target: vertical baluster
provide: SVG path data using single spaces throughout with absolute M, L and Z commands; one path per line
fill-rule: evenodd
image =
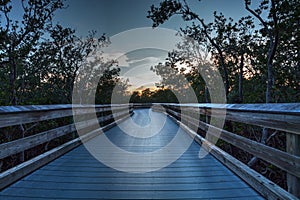
M 286 140 L 287 146 L 286 144 L 287 152 L 293 155 L 300 156 L 300 136 L 295 134 L 287 133 L 286 136 Z M 292 194 L 300 198 L 300 178 L 299 178 L 287 173 L 287 181 L 288 191 Z

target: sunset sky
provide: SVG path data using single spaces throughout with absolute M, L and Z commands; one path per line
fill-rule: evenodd
M 79 36 L 86 36 L 88 31 L 95 30 L 100 35 L 103 33 L 112 38 L 117 37 L 125 31 L 132 30 L 139 28 L 152 26 L 152 21 L 146 17 L 151 5 L 158 5 L 161 0 L 67 0 L 66 3 L 69 6 L 65 9 L 57 12 L 55 16 L 56 21 L 67 27 L 74 28 Z M 135 49 L 126 49 L 134 52 L 122 52 L 117 49 L 109 52 L 115 56 L 112 58 L 119 60 L 119 66 L 122 70 L 121 72 L 124 77 L 129 79 L 131 85 L 133 85 L 133 89 L 141 87 L 153 87 L 155 82 L 159 82 L 159 77 L 150 71 L 150 67 L 164 61 L 166 57 L 168 49 L 162 49 L 159 45 L 157 49 L 142 47 L 139 50 Z M 199 2 L 199 0 L 188 0 L 190 7 L 208 22 L 212 20 L 214 10 L 221 12 L 226 16 L 237 19 L 248 14 L 244 8 L 244 0 L 203 0 Z M 178 31 L 180 27 L 185 27 L 185 23 L 179 16 L 175 16 L 159 27 L 173 30 L 174 32 Z M 159 37 L 153 38 L 150 30 L 148 34 L 153 42 L 159 44 L 166 42 L 164 38 Z M 124 46 L 129 45 L 128 41 L 122 41 L 121 44 L 113 44 L 117 46 Z M 16 6 L 14 15 L 18 15 L 20 7 Z M 174 45 L 176 41 L 166 40 Z M 143 43 L 139 34 L 138 41 Z M 145 39 L 148 37 L 141 37 Z

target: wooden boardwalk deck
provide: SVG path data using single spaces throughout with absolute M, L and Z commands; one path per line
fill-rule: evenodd
M 204 159 L 199 159 L 198 155 L 200 147 L 194 141 L 187 151 L 177 160 L 170 165 L 157 171 L 142 173 L 131 173 L 118 171 L 108 167 L 97 160 L 82 145 L 29 175 L 0 192 L 0 200 L 13 199 L 20 199 L 24 200 L 29 199 L 263 199 L 258 194 L 232 172 L 224 166 L 212 156 L 208 154 Z M 118 127 L 114 127 L 105 133 L 108 138 L 116 145 L 125 150 L 140 153 L 152 151 L 159 149 L 170 142 L 178 130 L 183 131 L 169 118 L 160 113 L 153 113 L 156 120 L 167 121 L 159 133 L 152 137 L 142 139 L 133 137 L 126 134 Z M 149 110 L 145 109 L 135 110 L 132 118 L 137 124 L 146 125 L 151 121 L 148 115 Z M 123 126 L 127 125 L 129 119 L 123 122 Z M 120 159 L 120 162 L 131 162 Z M 96 141 L 95 139 L 88 142 Z M 148 129 L 149 133 L 152 129 Z

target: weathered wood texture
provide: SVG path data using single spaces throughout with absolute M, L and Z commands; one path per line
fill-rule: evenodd
M 85 117 L 79 122 L 59 127 L 30 136 L 22 138 L 6 143 L 0 144 L 0 159 L 19 153 L 23 152 L 38 145 L 49 142 L 54 139 L 76 131 L 92 127 L 96 129 L 100 127 L 98 122 L 108 122 L 128 117 L 130 112 L 132 112 L 132 106 L 127 104 L 122 105 L 98 105 L 94 106 L 86 105 L 58 105 L 36 106 L 10 106 L 0 107 L 0 127 L 3 127 L 25 123 L 33 122 L 37 122 L 41 120 L 55 119 L 63 117 L 72 116 L 74 113 L 77 116 L 85 116 L 86 114 L 101 113 L 101 118 L 85 120 Z M 96 135 L 95 134 L 91 134 L 92 130 L 88 129 L 87 132 L 87 136 L 81 134 L 80 137 L 50 151 L 45 153 L 0 174 L 0 179 L 1 181 L 0 188 L 5 186 L 36 169 L 79 145 L 82 140 Z M 104 127 L 105 130 L 112 125 L 110 125 Z
M 300 156 L 300 136 L 288 133 L 287 132 L 286 139 L 287 147 L 287 152 L 291 154 L 296 156 Z M 287 176 L 288 187 L 288 191 L 293 194 L 300 198 L 300 177 L 298 176 L 293 176 L 293 174 L 292 173 L 288 173 Z M 300 171 L 299 169 L 294 169 L 299 171 Z
M 130 173 L 118 171 L 108 167 L 94 158 L 85 148 L 84 146 L 80 146 L 45 166 L 0 192 L 0 196 L 1 200 L 38 199 L 149 199 L 239 199 L 243 200 L 250 199 L 264 199 L 244 182 L 225 167 L 212 156 L 208 154 L 205 158 L 199 159 L 198 155 L 200 146 L 194 142 L 180 158 L 168 166 L 156 171 L 145 173 Z M 170 143 L 179 130 L 186 139 L 190 137 L 173 122 L 163 114 L 159 113 L 152 113 L 158 121 L 166 121 L 163 127 L 155 136 L 146 138 L 138 138 L 130 136 L 119 127 L 115 127 L 107 131 L 105 134 L 112 143 L 126 151 L 140 153 L 154 152 L 164 147 Z M 143 132 L 152 133 L 148 126 L 151 121 L 148 115 L 148 110 L 143 110 L 137 109 L 131 119 L 137 124 L 145 128 Z M 103 147 L 101 148 L 112 159 L 116 158 L 121 166 L 135 162 L 132 160 L 125 160 L 117 154 L 113 154 L 109 148 Z M 160 159 L 158 162 L 144 163 L 140 160 L 140 165 L 135 165 L 136 168 L 143 168 L 150 164 L 159 166 L 166 159 Z M 175 152 L 171 148 L 170 151 L 166 151 L 162 158 L 168 158 Z M 91 139 L 88 143 L 97 144 L 97 138 L 103 135 Z M 122 126 L 128 126 L 129 120 L 122 123 Z M 179 145 L 182 141 L 178 141 Z
M 180 127 L 184 129 L 188 133 L 207 151 L 211 154 L 246 182 L 253 188 L 261 194 L 264 198 L 273 200 L 284 199 L 291 199 L 297 200 L 298 198 L 292 194 L 286 191 L 266 178 L 250 168 L 227 153 L 220 149 L 210 142 L 202 137 L 187 126 L 183 123 L 175 118 L 170 116 L 177 124 L 180 124 Z
M 249 152 L 285 170 L 289 173 L 288 180 L 293 184 L 289 186 L 289 191 L 294 194 L 298 191 L 299 181 L 299 168 L 299 155 L 296 151 L 299 144 L 294 136 L 299 137 L 300 123 L 300 104 L 253 104 L 241 105 L 235 104 L 231 105 L 203 104 L 188 104 L 180 105 L 176 104 L 152 105 L 154 109 L 163 112 L 165 111 L 181 120 L 186 125 L 186 131 L 190 133 L 199 143 L 213 154 L 217 158 L 241 177 L 265 197 L 270 199 L 281 198 L 295 198 L 295 197 L 255 172 L 216 147 L 203 138 L 194 134 L 189 127 L 205 130 L 210 129 L 210 135 L 217 136 L 217 131 L 221 131 L 221 139 Z M 95 111 L 109 113 L 113 110 L 118 114 L 113 117 L 119 118 L 128 117 L 128 112 L 132 111 L 133 105 L 114 105 L 88 106 L 75 105 L 72 112 L 72 105 L 56 105 L 54 106 L 29 106 L 7 107 L 0 107 L 0 127 L 10 126 L 14 125 L 64 117 L 71 116 L 75 113 L 81 115 L 94 113 Z M 195 119 L 195 115 L 200 114 L 208 116 L 217 117 L 222 116 L 226 112 L 226 119 L 234 121 L 266 127 L 289 132 L 291 137 L 287 136 L 289 142 L 287 152 L 283 152 L 242 137 L 228 131 L 222 130 Z M 57 148 L 57 151 L 52 152 L 52 150 L 42 155 L 24 163 L 14 169 L 0 174 L 0 178 L 2 185 L 6 185 L 10 184 L 8 180 L 16 181 L 19 178 L 47 163 L 79 145 L 78 138 Z M 8 143 L 0 145 L 0 159 L 9 155 L 17 153 L 49 140 L 66 134 L 74 130 L 74 124 L 66 126 L 40 133 L 30 138 L 25 138 Z M 96 123 L 96 121 L 88 121 L 78 122 L 79 127 L 85 128 Z M 100 133 L 96 131 L 81 137 L 82 140 L 88 140 Z M 100 117 L 99 121 L 112 120 L 113 115 L 110 114 Z M 170 194 L 161 192 L 161 195 L 154 195 L 154 198 L 164 197 L 169 198 L 174 197 Z M 182 197 L 186 198 L 196 198 L 198 191 L 190 195 Z M 116 143 L 122 142 L 119 137 L 115 136 L 114 139 Z M 141 150 L 142 145 L 138 145 L 139 148 L 133 147 L 134 150 Z M 127 146 L 121 146 L 132 150 L 132 146 Z M 136 108 L 143 108 L 143 105 L 137 105 Z M 11 199 L 9 195 L 4 195 L 5 198 Z M 26 199 L 26 194 L 19 198 Z M 101 195 L 108 195 L 104 192 L 100 192 Z M 130 194 L 129 197 L 137 197 Z M 207 195 L 206 198 L 214 198 Z M 130 142 L 131 145 L 138 144 Z
M 4 172 L 0 173 L 0 190 L 4 188 L 23 177 L 31 173 L 41 167 L 66 153 L 71 150 L 79 146 L 82 142 L 86 142 L 102 133 L 102 132 L 107 130 L 113 127 L 116 123 L 120 123 L 128 117 L 128 115 L 126 115 L 126 116 L 115 121 L 99 129 L 94 130 L 90 132 L 85 135 L 68 142 L 62 145 L 44 153 L 30 160 L 20 164 L 19 165 L 8 170 Z
M 3 127 L 11 126 L 15 125 L 41 121 L 71 116 L 74 114 L 78 115 L 83 114 L 89 114 L 97 112 L 102 112 L 114 110 L 116 113 L 117 111 L 127 109 L 131 106 L 127 104 L 122 104 L 118 105 L 98 105 L 94 106 L 90 105 L 61 105 L 27 106 L 0 106 L 0 128 Z
M 258 104 L 236 105 L 197 104 L 195 105 L 164 104 L 166 112 L 174 116 L 189 127 L 195 127 L 205 131 L 209 130 L 208 135 L 217 137 L 262 159 L 271 163 L 288 172 L 288 181 L 289 192 L 299 197 L 299 190 L 300 184 L 299 180 L 300 174 L 299 140 L 300 126 L 300 106 L 299 102 L 294 104 Z M 205 115 L 216 117 L 224 116 L 224 110 L 226 113 L 226 120 L 230 120 L 238 122 L 266 127 L 289 132 L 287 135 L 287 153 L 251 140 L 227 131 L 217 128 L 205 123 L 194 117 L 198 113 Z M 164 110 L 160 108 L 154 108 L 160 111 Z
M 300 135 L 300 103 L 291 103 L 289 104 L 162 104 L 166 107 L 170 107 L 182 109 L 186 111 L 200 113 L 204 115 L 211 115 L 213 110 L 214 117 L 223 116 L 223 113 L 226 112 L 226 119 L 238 122 L 265 127 L 288 132 Z
M 223 140 L 260 158 L 275 165 L 284 170 L 300 178 L 300 157 L 291 154 L 286 152 L 281 151 L 277 149 L 270 147 L 258 142 L 249 139 L 230 132 L 213 126 L 206 123 L 202 122 L 187 115 L 183 115 L 172 110 L 167 110 L 171 115 L 183 118 L 181 121 L 186 124 L 191 125 L 200 129 L 207 132 L 209 128 L 209 134 L 212 136 L 218 137 Z M 221 133 L 221 135 L 218 134 Z
M 36 146 L 50 141 L 54 139 L 65 135 L 75 131 L 79 129 L 82 129 L 93 126 L 99 123 L 99 121 L 102 122 L 107 121 L 113 119 L 117 119 L 126 115 L 128 115 L 127 111 L 123 111 L 119 113 L 117 113 L 114 115 L 109 115 L 90 120 L 79 122 L 75 124 L 71 124 L 60 127 L 53 129 L 40 133 L 27 137 L 16 140 L 6 143 L 0 144 L 0 159 L 4 158 L 11 155 L 21 152 Z

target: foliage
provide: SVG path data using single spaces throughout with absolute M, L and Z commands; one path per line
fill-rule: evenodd
M 153 27 L 156 27 L 168 20 L 174 15 L 180 15 L 184 21 L 192 22 L 185 27 L 181 29 L 179 34 L 184 37 L 189 38 L 183 43 L 179 45 L 179 50 L 173 51 L 170 57 L 176 58 L 178 62 L 189 62 L 191 69 L 189 74 L 195 74 L 199 63 L 191 62 L 191 60 L 199 60 L 202 56 L 199 52 L 207 52 L 212 56 L 209 58 L 220 70 L 224 80 L 225 87 L 227 91 L 227 101 L 238 103 L 245 102 L 249 103 L 258 102 L 292 102 L 299 101 L 299 70 L 299 38 L 299 29 L 295 28 L 299 26 L 299 1 L 289 1 L 267 0 L 261 1 L 258 8 L 253 8 L 250 0 L 245 2 L 245 9 L 249 11 L 250 16 L 241 17 L 240 19 L 235 21 L 231 18 L 227 18 L 221 13 L 214 12 L 214 20 L 207 24 L 201 16 L 201 13 L 198 14 L 192 11 L 192 7 L 186 1 L 174 0 L 164 0 L 157 7 L 153 5 L 148 12 L 148 16 L 153 22 Z M 255 27 L 254 18 L 263 26 L 259 27 Z M 168 75 L 160 70 L 161 76 Z M 166 82 L 167 76 L 164 77 L 162 82 Z M 174 74 L 169 77 L 175 79 Z M 156 71 L 160 68 L 156 66 Z M 181 72 L 176 73 L 180 76 Z M 267 16 L 264 20 L 263 16 Z
M 66 28 L 58 24 L 54 24 L 52 18 L 57 10 L 64 8 L 64 0 L 43 0 L 39 1 L 31 0 L 21 1 L 23 10 L 21 23 L 10 15 L 12 9 L 11 2 L 7 1 L 2 2 L 0 10 L 1 21 L 0 38 L 0 44 L 1 48 L 0 55 L 0 74 L 1 82 L 0 105 L 37 104 L 55 104 L 59 103 L 64 104 L 72 102 L 73 84 L 80 68 L 84 68 L 89 57 L 93 57 L 97 56 L 101 63 L 100 69 L 87 71 L 91 77 L 97 77 L 97 81 L 101 79 L 100 84 L 107 86 L 106 90 L 111 89 L 116 85 L 116 81 L 122 82 L 116 78 L 119 74 L 115 73 L 115 69 L 110 69 L 115 62 L 109 61 L 102 61 L 100 49 L 110 43 L 108 39 L 105 35 L 101 35 L 98 39 L 95 31 L 91 31 L 87 37 L 83 39 L 76 36 L 75 31 L 70 28 Z M 127 83 L 123 83 L 122 91 L 126 91 Z M 103 77 L 99 77 L 96 73 L 103 74 Z M 114 74 L 113 76 L 106 76 L 110 74 Z M 95 68 L 95 66 L 90 66 L 90 68 Z M 104 103 L 100 100 L 99 103 Z
M 150 88 L 147 88 L 140 92 L 136 91 L 135 90 L 132 94 L 130 99 L 130 103 L 178 103 L 178 100 L 175 95 L 170 89 L 160 88 L 154 91 L 151 91 Z

